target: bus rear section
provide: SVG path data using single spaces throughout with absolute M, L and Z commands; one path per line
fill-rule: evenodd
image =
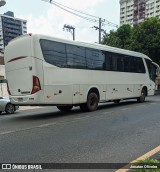
M 34 39 L 32 35 L 27 35 L 16 38 L 12 41 L 6 46 L 5 53 L 5 65 L 6 75 L 8 83 L 8 92 L 10 96 L 11 101 L 13 104 L 22 105 L 28 105 L 39 104 L 44 101 L 43 100 L 43 69 L 42 60 L 36 57 L 35 58 L 33 47 L 33 41 Z

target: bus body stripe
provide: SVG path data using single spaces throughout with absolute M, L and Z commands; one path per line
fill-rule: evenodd
M 7 63 L 21 59 L 28 57 L 26 56 L 19 56 L 21 57 L 17 57 L 12 59 L 7 62 Z

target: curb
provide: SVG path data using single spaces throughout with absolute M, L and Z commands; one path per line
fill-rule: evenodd
M 19 111 L 22 111 L 36 109 L 42 108 L 44 107 L 36 106 L 19 106 Z
M 155 95 L 160 95 L 160 90 L 156 90 L 155 93 Z

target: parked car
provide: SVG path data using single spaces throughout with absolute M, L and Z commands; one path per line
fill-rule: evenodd
M 18 111 L 19 107 L 12 104 L 11 103 L 9 99 L 10 98 L 0 97 L 0 115 L 2 112 L 6 112 L 8 114 L 13 114 L 17 109 Z

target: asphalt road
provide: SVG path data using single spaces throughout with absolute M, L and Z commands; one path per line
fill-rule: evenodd
M 51 163 L 49 162 L 65 163 L 127 163 L 135 159 L 156 147 L 160 145 L 160 95 L 152 97 L 148 97 L 145 103 L 140 104 L 133 100 L 126 101 L 122 102 L 118 105 L 110 103 L 100 105 L 97 111 L 90 113 L 83 113 L 77 108 L 73 109 L 73 111 L 69 113 L 63 113 L 58 111 L 56 107 L 49 107 L 16 112 L 14 115 L 0 115 L 0 163 Z

